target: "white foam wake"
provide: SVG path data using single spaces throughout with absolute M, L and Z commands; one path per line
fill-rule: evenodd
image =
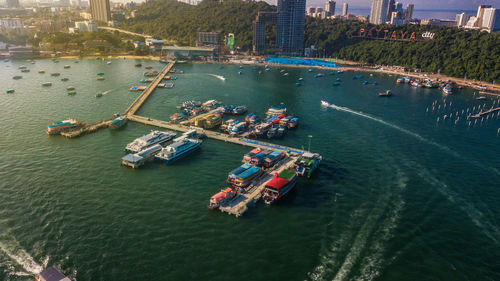
M 218 79 L 222 81 L 225 81 L 226 79 L 224 76 L 212 74 L 209 74 L 209 75 Z
M 22 247 L 17 241 L 14 237 L 8 234 L 0 234 L 0 251 L 4 253 L 12 260 L 21 266 L 22 266 L 25 271 L 29 274 L 37 274 L 44 269 L 41 265 L 34 261 L 33 257 L 24 249 Z M 16 275 L 22 275 L 22 273 L 16 273 Z
M 433 141 L 427 139 L 418 134 L 383 120 L 362 112 L 353 110 L 347 107 L 339 106 L 332 104 L 328 107 L 341 111 L 346 112 L 366 118 L 395 129 L 406 134 L 414 137 L 423 142 L 427 143 L 436 147 L 456 157 L 464 160 L 470 163 L 471 162 L 477 166 L 483 169 L 488 169 L 492 171 L 498 175 L 500 175 L 500 172 L 495 169 L 491 167 L 487 167 L 475 160 L 466 159 L 462 156 L 456 152 L 445 146 L 437 143 Z

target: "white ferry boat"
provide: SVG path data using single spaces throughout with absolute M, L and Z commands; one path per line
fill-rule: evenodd
M 199 139 L 190 138 L 184 135 L 176 139 L 174 139 L 173 143 L 165 147 L 155 156 L 155 160 L 161 161 L 165 164 L 169 164 L 180 158 L 181 158 L 194 151 L 200 147 L 203 141 Z
M 144 150 L 156 144 L 162 144 L 167 142 L 171 140 L 175 137 L 175 134 L 166 132 L 158 131 L 153 131 L 148 134 L 136 139 L 132 142 L 127 145 L 124 152 L 132 153 L 136 153 Z

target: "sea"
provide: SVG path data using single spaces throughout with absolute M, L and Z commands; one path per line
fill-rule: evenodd
M 150 163 L 136 170 L 120 165 L 126 144 L 156 128 L 131 122 L 120 130 L 113 131 L 106 129 L 74 139 L 46 135 L 45 130 L 51 122 L 72 118 L 91 123 L 108 118 L 125 110 L 138 94 L 127 89 L 140 83 L 147 64 L 159 72 L 165 65 L 155 61 L 126 59 L 61 59 L 57 62 L 48 60 L 0 62 L 0 280 L 17 281 L 31 280 L 43 268 L 54 266 L 73 280 L 353 280 L 500 280 L 500 142 L 498 113 L 469 123 L 466 115 L 499 105 L 499 98 L 475 99 L 480 96 L 475 90 L 464 88 L 446 96 L 438 89 L 413 88 L 396 82 L 397 75 L 348 71 L 340 74 L 335 71 L 301 68 L 273 67 L 267 72 L 262 65 L 179 64 L 175 67 L 183 70 L 172 89 L 157 89 L 136 114 L 166 120 L 183 101 L 216 99 L 225 104 L 244 105 L 262 117 L 270 106 L 281 106 L 300 118 L 297 129 L 289 131 L 284 138 L 270 142 L 309 150 L 322 155 L 324 161 L 310 179 L 300 178 L 295 189 L 276 204 L 268 206 L 259 201 L 240 218 L 207 209 L 209 198 L 225 186 L 228 172 L 240 165 L 242 157 L 250 148 L 207 139 L 200 150 L 170 165 Z M 377 94 L 390 89 L 394 96 L 383 99 Z M 18 67 L 25 64 L 31 72 L 21 73 Z M 69 86 L 75 87 L 76 95 L 66 94 Z M 332 107 L 321 107 L 321 100 L 331 103 Z M 105 81 L 95 80 L 102 71 Z M 331 85 L 339 77 L 340 86 Z M 44 87 L 43 82 L 52 82 L 52 86 Z M 7 89 L 14 89 L 16 93 L 6 94 Z M 303 77 L 301 86 L 295 85 Z M 22 74 L 22 79 L 11 78 Z

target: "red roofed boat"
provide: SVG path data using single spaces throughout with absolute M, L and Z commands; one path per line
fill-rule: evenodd
M 284 170 L 278 174 L 277 172 L 272 179 L 267 183 L 266 182 L 263 198 L 265 203 L 269 205 L 283 197 L 291 190 L 295 187 L 297 180 L 297 175 L 295 170 L 291 168 Z
M 207 207 L 212 210 L 220 207 L 220 205 L 225 203 L 229 201 L 237 195 L 236 191 L 230 188 L 225 188 L 211 197 L 209 204 Z

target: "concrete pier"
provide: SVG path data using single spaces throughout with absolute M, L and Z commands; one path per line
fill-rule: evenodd
M 265 189 L 265 186 L 268 181 L 272 179 L 273 175 L 280 172 L 293 166 L 298 157 L 297 155 L 290 155 L 285 158 L 274 166 L 277 168 L 272 168 L 266 172 L 256 180 L 244 191 L 240 193 L 232 200 L 227 203 L 220 206 L 219 209 L 221 211 L 229 214 L 238 217 L 242 216 L 248 209 L 252 205 L 259 201 L 261 198 Z

